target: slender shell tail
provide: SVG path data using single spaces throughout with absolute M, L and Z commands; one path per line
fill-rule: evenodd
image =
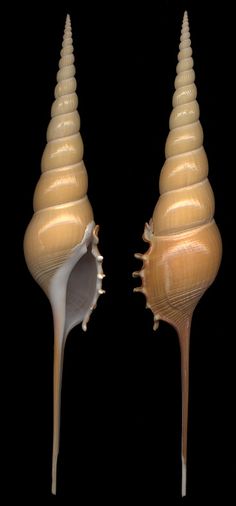
M 102 284 L 103 277 L 102 262 L 103 258 L 98 251 L 98 226 L 95 225 L 93 211 L 87 195 L 88 183 L 87 173 L 83 160 L 83 144 L 80 132 L 80 118 L 77 108 L 78 104 L 70 17 L 67 15 L 55 91 L 55 98 L 51 111 L 51 118 L 47 131 L 47 143 L 42 156 L 41 165 L 41 175 L 35 190 L 33 202 L 34 214 L 25 234 L 24 243 L 24 252 L 27 265 L 33 277 L 49 298 L 53 312 L 54 328 L 54 417 L 52 483 L 52 492 L 56 494 L 56 478 L 60 428 L 60 402 L 64 349 L 67 335 L 74 326 L 80 323 L 85 331 L 91 312 L 96 306 L 99 295 L 103 293 Z
M 220 265 L 222 253 L 221 236 L 214 220 L 214 195 L 208 179 L 208 161 L 203 145 L 203 131 L 199 119 L 199 106 L 196 99 L 197 95 L 187 12 L 184 13 L 176 71 L 175 90 L 173 97 L 173 109 L 170 116 L 169 125 L 170 130 L 165 145 L 165 162 L 161 171 L 159 183 L 160 194 L 149 225 L 145 225 L 144 238 L 149 244 L 149 250 L 142 256 L 143 266 L 140 272 L 142 286 L 137 290 L 145 294 L 148 307 L 152 310 L 154 317 L 154 330 L 158 327 L 159 320 L 163 320 L 175 327 L 179 337 L 182 360 L 182 401 L 183 406 L 182 425 L 183 496 L 186 491 L 187 427 L 189 337 L 193 311 L 201 297 L 214 280 Z

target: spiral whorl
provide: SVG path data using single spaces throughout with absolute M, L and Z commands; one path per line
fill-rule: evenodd
M 166 160 L 161 172 L 160 181 L 160 192 L 161 196 L 155 209 L 153 217 L 154 235 L 168 235 L 203 225 L 211 221 L 214 213 L 214 196 L 207 178 L 208 172 L 208 161 L 203 145 L 203 133 L 199 118 L 199 107 L 196 100 L 197 92 L 195 84 L 195 73 L 193 69 L 193 61 L 187 12 L 185 13 L 182 26 L 178 57 L 178 63 L 176 69 L 177 75 L 175 81 L 175 92 L 173 96 L 173 108 L 169 122 L 170 131 L 166 143 L 165 150 Z
M 136 257 L 143 260 L 143 266 L 140 272 L 134 272 L 134 278 L 138 275 L 142 278 L 142 286 L 133 289 L 146 295 L 146 306 L 152 310 L 154 317 L 154 331 L 158 326 L 159 320 L 163 320 L 174 326 L 178 334 L 181 354 L 182 398 L 182 496 L 186 495 L 187 437 L 188 422 L 189 358 L 190 328 L 194 309 L 204 293 L 213 282 L 220 266 L 222 250 L 220 234 L 213 218 L 214 210 L 214 196 L 208 180 L 208 161 L 203 146 L 203 134 L 199 119 L 199 107 L 196 100 L 197 92 L 194 82 L 195 76 L 194 71 L 187 13 L 184 13 L 178 57 L 177 73 L 173 98 L 173 107 L 169 124 L 170 128 L 165 147 L 166 160 L 160 175 L 160 194 L 150 225 L 146 224 L 143 237 L 149 244 L 149 250 L 143 255 L 137 254 Z
M 67 15 L 57 78 L 57 84 L 55 88 L 55 98 L 51 111 L 51 118 L 47 131 L 47 143 L 43 153 L 41 164 L 41 176 L 35 189 L 33 205 L 34 209 L 34 215 L 26 233 L 24 243 L 25 255 L 28 267 L 34 277 L 47 293 L 49 280 L 53 276 L 53 271 L 63 264 L 73 248 L 77 246 L 83 239 L 87 226 L 93 223 L 93 211 L 87 196 L 88 181 L 86 169 L 83 160 L 83 142 L 79 131 L 80 127 L 80 118 L 77 110 L 78 102 L 76 87 L 75 70 L 70 19 Z
M 68 335 L 72 328 L 81 323 L 85 331 L 91 314 L 96 305 L 99 295 L 103 293 L 102 282 L 104 275 L 102 269 L 102 258 L 98 249 L 98 227 L 93 220 L 93 211 L 87 196 L 88 179 L 83 159 L 83 144 L 80 134 L 80 118 L 77 110 L 78 102 L 76 91 L 76 83 L 70 17 L 67 15 L 55 92 L 55 98 L 51 111 L 51 118 L 47 131 L 47 143 L 43 153 L 41 164 L 41 175 L 34 194 L 34 214 L 26 230 L 24 241 L 24 255 L 29 270 L 36 281 L 45 292 L 50 302 L 53 314 L 54 336 L 53 410 L 52 486 L 52 493 L 56 494 L 57 470 L 57 461 L 59 452 L 61 388 L 65 344 Z
M 87 174 L 82 160 L 83 154 L 83 142 L 79 131 L 80 127 L 80 118 L 77 110 L 78 102 L 78 98 L 76 92 L 76 86 L 74 59 L 70 18 L 71 17 L 67 16 L 61 52 L 61 58 L 59 62 L 59 70 L 57 74 L 57 84 L 55 88 L 55 100 L 52 106 L 51 113 L 51 119 L 47 131 L 47 144 L 43 153 L 41 165 L 42 175 L 35 190 L 34 201 L 34 211 L 38 211 L 42 209 L 61 204 L 78 200 L 85 196 L 87 191 Z
M 53 104 L 51 114 L 52 118 L 48 127 L 47 134 L 47 139 L 48 143 L 42 158 L 42 172 L 54 169 L 68 164 L 73 164 L 81 162 L 83 155 L 83 143 L 79 132 L 80 124 L 80 119 L 77 110 L 78 99 L 75 92 L 76 86 L 74 60 L 71 29 L 69 16 L 67 17 L 62 46 L 61 57 L 59 64 L 59 70 L 57 74 L 57 84 L 55 88 L 55 100 Z

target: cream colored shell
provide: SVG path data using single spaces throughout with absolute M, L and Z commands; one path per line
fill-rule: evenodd
M 196 99 L 197 95 L 188 21 L 187 13 L 185 12 L 183 22 L 179 49 L 175 90 L 173 97 L 173 108 L 169 123 L 170 129 L 165 148 L 166 160 L 162 169 L 159 182 L 160 194 L 150 224 L 145 226 L 144 239 L 151 244 L 146 254 L 136 256 L 144 261 L 141 272 L 135 272 L 134 276 L 140 275 L 142 279 L 142 286 L 134 290 L 143 292 L 146 296 L 148 306 L 154 314 L 154 330 L 158 327 L 159 319 L 165 320 L 175 327 L 178 333 L 181 347 L 182 369 L 182 495 L 186 494 L 187 425 L 189 338 L 192 315 L 195 307 L 205 291 L 215 279 L 221 261 L 222 249 L 220 235 L 214 219 L 214 196 L 208 178 L 208 161 L 203 145 L 203 133 L 199 118 L 199 107 Z
M 55 99 L 51 111 L 51 119 L 47 131 L 47 142 L 41 161 L 41 176 L 35 190 L 33 203 L 34 214 L 25 234 L 24 243 L 24 252 L 26 261 L 31 274 L 47 295 L 52 307 L 54 323 L 54 417 L 52 483 L 52 492 L 56 493 L 57 460 L 59 449 L 61 384 L 65 341 L 70 330 L 81 321 L 84 331 L 91 313 L 96 304 L 99 294 L 103 293 L 101 286 L 103 276 L 102 267 L 102 258 L 97 247 L 98 239 L 97 235 L 98 229 L 94 222 L 93 211 L 87 195 L 88 179 L 83 159 L 83 144 L 80 132 L 80 118 L 77 110 L 78 102 L 76 91 L 76 82 L 70 18 L 67 16 L 55 91 Z
M 34 193 L 34 215 L 25 235 L 24 246 L 25 255 L 29 270 L 48 295 L 48 288 L 53 274 L 64 262 L 71 253 L 73 248 L 77 246 L 83 239 L 86 228 L 93 220 L 93 211 L 87 196 L 88 179 L 86 170 L 83 161 L 83 142 L 79 131 L 80 127 L 80 118 L 77 110 L 78 100 L 76 90 L 74 59 L 69 17 L 67 20 L 63 44 L 57 77 L 58 84 L 55 89 L 55 99 L 51 112 L 52 117 L 47 130 L 47 143 L 42 157 L 41 166 L 42 173 Z

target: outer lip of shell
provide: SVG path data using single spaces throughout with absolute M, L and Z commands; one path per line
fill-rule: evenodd
M 54 90 L 55 99 L 51 109 L 51 118 L 47 132 L 47 142 L 41 159 L 41 170 L 42 174 L 35 199 L 34 214 L 25 234 L 24 245 L 25 258 L 30 272 L 49 298 L 52 308 L 54 324 L 54 361 L 53 392 L 53 441 L 52 464 L 52 493 L 56 495 L 57 471 L 60 437 L 60 413 L 64 350 L 67 337 L 71 329 L 82 322 L 82 329 L 86 330 L 91 313 L 96 306 L 99 295 L 103 294 L 102 283 L 103 275 L 102 264 L 103 258 L 98 251 L 98 229 L 93 220 L 93 212 L 87 196 L 87 175 L 83 162 L 83 144 L 80 134 L 80 118 L 77 110 L 78 100 L 76 93 L 76 84 L 70 16 L 67 14 L 56 86 Z M 71 171 L 71 179 L 67 172 Z M 80 167 L 84 168 L 78 173 Z
M 199 119 L 199 108 L 196 101 L 197 91 L 194 81 L 195 77 L 187 12 L 185 11 L 182 26 L 175 83 L 176 90 L 173 96 L 173 108 L 170 119 L 170 129 L 165 148 L 166 159 L 159 182 L 161 196 L 167 194 L 157 206 L 153 214 L 154 228 L 151 222 L 145 226 L 143 239 L 151 244 L 146 255 L 136 254 L 135 257 L 145 262 L 140 272 L 134 272 L 133 276 L 143 278 L 142 285 L 133 291 L 144 293 L 150 302 L 145 306 L 151 308 L 154 315 L 154 331 L 158 326 L 160 319 L 166 321 L 176 329 L 179 338 L 181 354 L 182 400 L 182 496 L 186 495 L 187 436 L 188 422 L 189 368 L 189 343 L 192 315 L 196 305 L 205 291 L 215 279 L 221 260 L 221 239 L 213 218 L 214 212 L 214 197 L 208 183 L 208 162 L 203 146 L 203 134 Z
M 99 227 L 97 224 L 94 228 L 93 233 L 93 237 L 92 248 L 91 250 L 93 255 L 96 260 L 97 266 L 97 276 L 96 289 L 95 291 L 93 300 L 91 305 L 88 311 L 83 320 L 82 324 L 82 328 L 85 332 L 87 329 L 87 324 L 90 318 L 92 311 L 96 308 L 97 302 L 99 295 L 101 295 L 105 293 L 105 291 L 102 287 L 102 281 L 105 276 L 103 272 L 102 265 L 103 257 L 99 252 L 97 245 L 99 241 L 98 237 Z

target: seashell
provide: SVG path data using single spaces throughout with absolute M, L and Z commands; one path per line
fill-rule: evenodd
M 170 116 L 170 131 L 167 138 L 165 149 L 166 160 L 161 171 L 159 184 L 160 194 L 150 223 L 145 225 L 143 238 L 151 245 L 145 255 L 135 255 L 143 260 L 143 266 L 139 274 L 142 280 L 142 286 L 134 289 L 145 294 L 147 303 L 154 315 L 154 330 L 158 328 L 159 320 L 163 320 L 173 325 L 178 334 L 181 352 L 182 398 L 182 496 L 186 495 L 187 434 L 188 418 L 189 364 L 189 352 L 190 330 L 193 312 L 199 300 L 215 279 L 220 265 L 222 253 L 221 237 L 214 219 L 214 196 L 208 178 L 208 161 L 203 145 L 203 133 L 199 118 L 199 107 L 196 100 L 197 92 L 194 82 L 195 78 L 187 12 L 184 12 L 178 57 L 177 73 L 173 98 L 173 109 Z
M 86 330 L 88 320 L 100 294 L 102 294 L 102 279 L 104 275 L 102 269 L 102 257 L 98 250 L 98 226 L 94 224 L 93 211 L 87 196 L 88 179 L 83 159 L 83 144 L 80 132 L 80 117 L 77 110 L 78 100 L 76 89 L 75 71 L 70 17 L 67 15 L 55 92 L 55 100 L 52 105 L 50 122 L 47 131 L 47 143 L 43 153 L 41 164 L 41 176 L 35 190 L 33 203 L 34 214 L 25 234 L 24 241 L 24 252 L 27 265 L 31 274 L 47 295 L 51 304 L 54 323 L 54 385 L 52 478 L 52 494 L 56 493 L 57 460 L 59 451 L 60 417 L 60 404 L 64 349 L 67 336 L 71 329 L 82 321 L 82 330 Z

